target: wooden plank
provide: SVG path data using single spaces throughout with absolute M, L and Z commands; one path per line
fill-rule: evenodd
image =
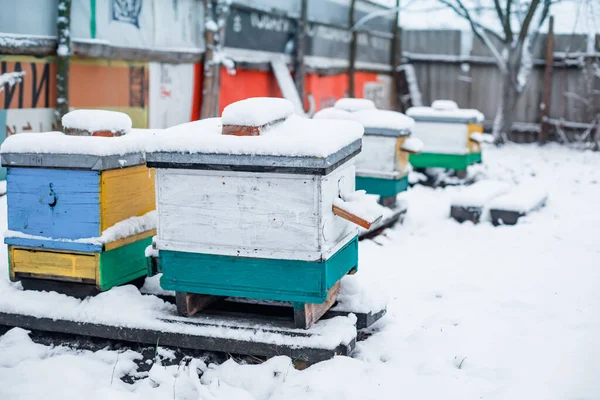
M 335 302 L 340 289 L 340 280 L 336 284 L 329 289 L 327 299 L 325 302 L 319 304 L 307 303 L 300 305 L 294 304 L 294 322 L 296 328 L 304 329 L 308 329 L 322 317 L 331 307 Z
M 410 136 L 404 136 L 396 139 L 395 165 L 395 171 L 405 171 L 408 166 L 410 153 L 404 150 L 403 146 L 405 142 Z
M 20 280 L 24 290 L 54 292 L 81 299 L 96 295 L 100 293 L 100 289 L 94 283 L 82 282 L 73 282 L 61 280 L 50 279 L 43 279 L 39 277 L 30 278 L 28 277 L 21 277 Z
M 53 238 L 76 239 L 97 237 L 101 235 L 100 224 L 99 189 L 100 173 L 95 171 L 70 170 L 39 168 L 9 168 L 7 178 L 7 192 L 10 193 L 7 202 L 8 229 L 32 235 Z
M 133 167 L 103 171 L 101 175 L 100 208 L 101 206 L 101 229 L 103 231 L 117 223 L 134 216 L 141 216 L 155 209 L 154 170 L 146 168 L 145 164 Z
M 481 144 L 471 139 L 471 134 L 476 133 L 483 133 L 483 126 L 484 125 L 480 124 L 471 123 L 467 125 L 467 146 L 469 153 L 472 153 L 481 152 Z
M 216 302 L 224 298 L 222 297 L 192 293 L 176 292 L 176 302 L 178 314 L 182 316 L 188 317 L 193 315 L 203 310 L 207 307 Z
M 99 264 L 99 254 L 94 254 L 90 255 L 43 251 L 17 248 L 9 246 L 10 258 L 10 274 L 13 279 L 18 279 L 19 275 L 24 274 L 29 277 L 39 277 L 59 279 L 73 281 L 96 281 L 96 274 Z
M 224 337 L 207 336 L 175 332 L 166 332 L 162 330 L 137 328 L 46 318 L 0 312 L 0 326 L 19 327 L 41 333 L 62 333 L 70 335 L 75 338 L 83 338 L 90 337 L 153 345 L 172 346 L 184 349 L 200 350 L 269 357 L 284 355 L 296 360 L 306 361 L 309 365 L 318 362 L 326 360 L 338 355 L 349 356 L 356 345 L 354 340 L 347 344 L 341 344 L 332 349 L 327 349 L 315 347 L 304 347 L 292 345 L 277 345 L 257 340 L 250 341 L 244 340 L 237 340 Z M 208 320 L 195 320 L 193 325 L 204 326 L 218 326 Z M 180 320 L 175 320 L 172 324 L 182 324 Z M 254 332 L 256 327 L 241 329 L 248 329 Z M 295 332 L 288 335 L 295 336 Z
M 152 244 L 152 236 L 147 237 L 131 243 L 104 252 L 100 254 L 99 268 L 97 279 L 97 284 L 100 289 L 107 290 L 112 287 L 128 283 L 136 279 L 147 276 L 147 261 L 145 255 L 145 249 Z
M 368 221 L 358 216 L 335 205 L 333 205 L 332 210 L 334 214 L 351 222 L 357 225 L 366 229 L 370 228 L 372 224 L 377 222 L 380 220 Z
M 157 232 L 156 228 L 151 230 L 147 231 L 134 235 L 111 242 L 104 244 L 104 250 L 107 251 L 115 249 L 138 241 L 149 237 L 156 236 Z

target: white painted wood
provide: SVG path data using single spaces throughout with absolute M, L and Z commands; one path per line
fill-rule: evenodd
M 422 152 L 427 153 L 460 154 L 464 154 L 468 153 L 467 140 L 468 142 L 468 128 L 467 124 L 457 123 L 425 122 L 416 122 L 411 136 L 421 139 L 424 145 Z
M 337 195 L 337 183 L 320 176 L 220 171 L 157 169 L 157 181 L 158 236 L 157 249 L 235 256 L 315 261 L 328 258 L 333 250 L 339 248 L 341 240 L 349 241 L 353 236 L 347 238 L 345 233 L 352 224 L 340 218 L 329 226 L 332 238 L 323 246 L 323 222 L 325 218 L 332 219 L 331 202 L 328 211 L 319 206 L 323 203 L 321 189 L 324 180 L 328 195 Z M 339 176 L 343 174 L 354 187 L 354 167 L 351 161 L 348 166 L 336 169 L 331 175 Z
M 353 162 L 349 162 L 343 167 L 337 169 L 330 174 L 322 178 L 320 184 L 320 213 L 322 216 L 320 227 L 320 237 L 322 248 L 324 254 L 334 253 L 340 247 L 352 238 L 358 233 L 358 227 L 344 219 L 332 213 L 334 199 L 339 197 L 340 193 L 351 193 L 355 191 L 355 166 Z
M 396 137 L 392 137 L 365 135 L 362 141 L 362 149 L 356 159 L 356 169 L 359 174 L 363 173 L 365 171 L 372 171 L 391 172 L 395 171 L 396 165 L 395 159 L 396 143 L 397 139 Z

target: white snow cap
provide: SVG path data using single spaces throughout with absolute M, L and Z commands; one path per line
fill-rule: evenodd
M 352 98 L 343 98 L 336 101 L 334 105 L 335 108 L 345 110 L 351 112 L 368 109 L 376 109 L 374 102 L 368 99 Z
M 282 98 L 255 97 L 257 98 L 250 98 L 233 103 L 224 108 L 222 115 L 222 121 L 223 125 L 256 126 L 262 126 L 274 121 L 285 119 L 294 113 L 294 104 L 287 100 Z
M 449 100 L 435 100 L 434 102 L 433 100 L 431 107 L 436 110 L 443 110 L 445 111 L 458 110 L 459 108 L 456 102 Z
M 62 121 L 63 128 L 81 130 L 91 132 L 109 131 L 113 133 L 118 132 L 128 133 L 132 127 L 132 123 L 131 119 L 127 114 L 119 112 L 102 110 L 91 110 L 82 109 L 72 111 L 63 116 Z
M 411 130 L 414 126 L 415 123 L 413 119 L 399 112 L 375 109 L 364 109 L 351 114 L 353 115 L 355 120 L 360 123 L 366 128 L 385 128 L 399 130 Z
M 142 153 L 147 140 L 152 137 L 154 130 L 137 129 L 133 129 L 129 134 L 122 136 L 111 138 L 92 136 L 72 136 L 59 132 L 29 133 L 21 133 L 12 135 L 5 140 L 0 148 L 0 153 L 25 153 L 48 154 L 81 154 L 101 156 L 116 155 L 122 155 L 132 153 Z
M 416 119 L 424 121 L 431 119 L 432 123 L 436 120 L 447 120 L 459 122 L 462 120 L 475 120 L 481 123 L 484 119 L 484 115 L 479 111 L 475 109 L 460 109 L 455 102 L 448 100 L 437 100 L 433 102 L 431 107 L 410 107 L 405 114 Z
M 343 109 L 336 108 L 332 107 L 328 107 L 321 110 L 314 114 L 313 119 L 328 119 L 349 120 L 354 120 L 353 114 Z
M 324 120 L 314 120 L 292 115 L 283 122 L 274 126 L 257 136 L 237 136 L 221 134 L 223 124 L 220 118 L 206 119 L 176 126 L 154 134 L 146 143 L 146 152 L 169 152 L 213 154 L 288 156 L 304 156 L 325 157 L 336 152 L 346 146 L 361 138 L 364 130 L 361 124 L 354 121 Z

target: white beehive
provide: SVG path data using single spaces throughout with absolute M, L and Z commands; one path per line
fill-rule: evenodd
M 167 130 L 148 157 L 148 165 L 156 168 L 158 223 L 157 249 L 163 250 L 246 257 L 314 261 L 325 260 L 357 235 L 357 226 L 334 213 L 334 202 L 344 208 L 343 198 L 349 199 L 355 192 L 355 157 L 360 153 L 362 130 L 360 124 L 348 121 L 314 121 L 291 115 L 294 108 L 284 99 L 249 99 L 226 107 L 222 118 L 200 121 Z M 377 205 L 370 209 L 367 203 L 355 199 L 346 211 L 359 204 L 355 211 L 366 219 L 376 220 Z
M 481 125 L 484 119 L 483 114 L 476 109 L 460 109 L 456 103 L 448 100 L 437 100 L 432 103 L 431 107 L 412 107 L 405 113 L 416 121 L 413 131 L 415 137 L 421 139 L 424 144 L 424 153 L 456 154 L 460 155 L 479 150 L 478 141 L 470 138 L 472 134 L 482 132 Z

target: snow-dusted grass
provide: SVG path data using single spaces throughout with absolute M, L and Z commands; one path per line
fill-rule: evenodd
M 596 399 L 600 391 L 600 380 L 596 379 L 600 368 L 600 307 L 600 154 L 575 151 L 553 145 L 545 147 L 508 145 L 502 149 L 488 148 L 484 150 L 487 177 L 517 183 L 535 180 L 550 192 L 546 208 L 520 219 L 516 226 L 493 227 L 489 222 L 459 224 L 448 217 L 451 200 L 462 188 L 433 189 L 424 187 L 411 188 L 406 198 L 410 205 L 405 224 L 372 241 L 361 242 L 359 274 L 378 282 L 379 293 L 389 293 L 388 315 L 376 325 L 374 335 L 358 344 L 354 358 L 339 357 L 302 371 L 293 370 L 287 357 L 277 357 L 259 366 L 239 365 L 232 360 L 218 366 L 207 366 L 198 360 L 188 366 L 172 367 L 153 366 L 149 377 L 128 386 L 117 378 L 133 370 L 133 353 L 85 352 L 34 344 L 18 329 L 0 338 L 0 399 L 8 399 L 172 399 L 442 399 Z M 6 279 L 6 249 L 1 245 L 0 279 Z M 2 198 L 0 217 L 4 225 L 6 198 Z

